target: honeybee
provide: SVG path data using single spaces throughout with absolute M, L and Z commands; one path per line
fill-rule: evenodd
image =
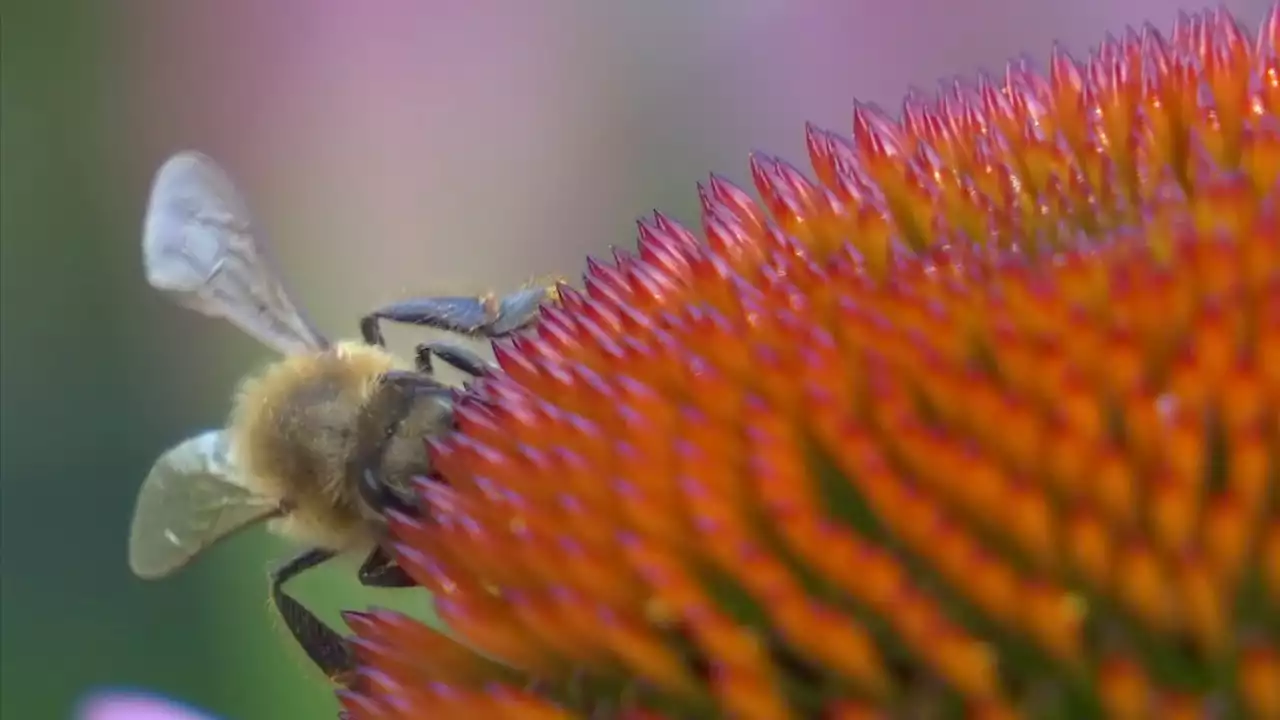
M 454 388 L 432 377 L 434 357 L 473 377 L 489 373 L 495 366 L 469 349 L 447 342 L 420 343 L 410 366 L 386 351 L 380 320 L 432 327 L 472 337 L 500 338 L 520 330 L 536 318 L 540 305 L 555 297 L 554 287 L 530 287 L 502 296 L 416 298 L 378 309 L 360 320 L 362 341 L 329 342 L 294 305 L 250 225 L 247 207 L 226 173 L 202 153 L 182 152 L 167 160 L 157 172 L 151 190 L 142 239 L 143 260 L 148 284 L 170 295 L 179 304 L 208 316 L 224 318 L 285 357 L 242 382 L 225 427 L 193 436 L 160 454 L 140 487 L 132 522 L 128 549 L 130 570 L 143 579 L 163 578 L 177 571 L 218 541 L 257 523 L 308 548 L 270 573 L 270 596 L 286 626 L 314 664 L 336 681 L 353 669 L 352 653 L 341 637 L 283 589 L 288 580 L 341 554 L 358 553 L 365 558 L 357 573 L 361 584 L 374 587 L 404 587 L 414 584 L 383 548 L 387 512 L 417 513 L 409 488 L 411 478 L 432 475 L 424 438 L 452 430 Z

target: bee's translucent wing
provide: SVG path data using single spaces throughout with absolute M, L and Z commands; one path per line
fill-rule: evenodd
M 129 540 L 129 561 L 132 571 L 141 578 L 152 579 L 166 576 L 181 568 L 206 548 L 240 529 L 278 514 L 279 504 L 256 495 L 238 483 L 234 466 L 229 457 L 227 434 L 216 429 L 191 438 L 169 449 L 158 458 L 140 488 Z
M 268 257 L 253 235 L 246 205 L 226 173 L 207 156 L 189 151 L 175 154 L 159 169 L 153 182 L 144 225 L 143 256 L 147 279 L 153 287 L 173 294 L 179 304 L 213 317 L 224 317 L 260 341 L 287 355 L 323 348 L 328 344 L 290 300 Z

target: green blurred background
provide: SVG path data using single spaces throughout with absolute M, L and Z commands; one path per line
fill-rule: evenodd
M 64 718 L 87 692 L 113 688 L 146 688 L 185 699 L 229 719 L 332 717 L 333 699 L 268 613 L 265 568 L 289 550 L 260 532 L 238 538 L 166 583 L 142 583 L 126 572 L 124 540 L 135 489 L 159 450 L 221 419 L 237 378 L 270 355 L 234 330 L 175 308 L 144 286 L 137 239 L 150 175 L 170 152 L 196 146 L 221 160 L 241 184 L 301 303 L 331 334 L 353 333 L 361 311 L 411 292 L 481 292 L 553 273 L 576 279 L 585 254 L 632 244 L 634 218 L 655 207 L 696 225 L 695 183 L 714 169 L 746 185 L 746 153 L 757 146 L 803 164 L 803 122 L 847 129 L 853 97 L 894 105 L 908 85 L 931 87 L 941 77 L 991 68 L 1026 50 L 1042 61 L 1055 38 L 1081 53 L 1111 30 L 1147 19 L 1167 29 L 1179 6 L 1166 0 L 1129 3 L 986 0 L 960 4 L 939 0 L 856 1 L 712 0 L 689 4 L 612 0 L 322 3 L 238 0 L 218 2 L 4 0 L 0 8 L 0 514 L 0 714 L 7 718 Z M 426 613 L 424 596 L 357 589 L 346 566 L 304 576 L 296 591 L 332 621 L 339 608 L 386 604 Z M 1236 0 L 1225 4 L 1254 24 L 1268 5 L 1264 0 Z M 392 343 L 408 348 L 411 335 L 397 332 Z

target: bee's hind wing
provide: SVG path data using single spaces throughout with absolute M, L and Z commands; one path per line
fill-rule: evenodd
M 226 432 L 216 429 L 188 439 L 167 450 L 157 459 L 139 491 L 129 539 L 129 565 L 135 575 L 145 579 L 161 578 L 179 570 L 207 548 L 243 528 L 280 514 L 278 503 L 256 495 L 236 481 L 234 464 L 229 456 Z

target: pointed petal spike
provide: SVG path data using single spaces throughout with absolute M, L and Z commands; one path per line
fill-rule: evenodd
M 1280 3 L 1275 3 L 1265 15 L 1259 27 L 1255 45 L 1255 53 L 1260 62 L 1276 59 L 1276 54 L 1280 54 Z M 1269 78 L 1264 78 L 1264 82 L 1278 82 L 1280 78 L 1273 76 Z
M 689 248 L 697 248 L 699 244 L 697 237 L 686 229 L 683 225 L 669 218 L 665 214 L 655 210 L 653 214 L 657 228 L 674 239 Z
M 718 202 L 729 209 L 748 234 L 760 233 L 767 224 L 767 218 L 765 214 L 749 194 L 724 177 L 713 173 L 710 177 L 709 184 L 712 195 Z

